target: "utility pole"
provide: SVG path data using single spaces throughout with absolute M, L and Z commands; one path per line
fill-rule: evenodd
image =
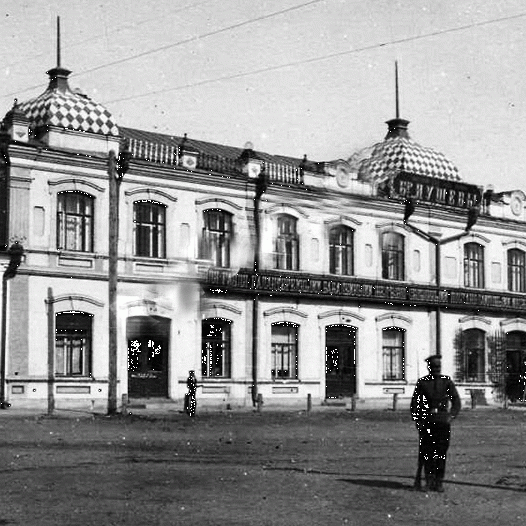
M 428 233 L 421 230 L 409 223 L 409 219 L 416 209 L 416 202 L 411 198 L 407 198 L 405 201 L 404 215 L 403 224 L 418 236 L 435 245 L 435 284 L 438 290 L 441 285 L 441 269 L 440 265 L 441 257 L 441 246 L 447 243 L 455 241 L 469 234 L 472 228 L 475 224 L 478 218 L 479 211 L 475 206 L 468 209 L 467 223 L 464 231 L 458 234 L 445 238 L 438 238 Z M 441 309 L 439 303 L 437 303 L 436 310 L 436 324 L 435 328 L 436 340 L 436 346 L 435 353 L 441 356 Z
M 108 403 L 107 412 L 109 416 L 117 413 L 117 356 L 118 352 L 117 337 L 117 295 L 118 273 L 118 246 L 119 224 L 120 186 L 123 178 L 129 167 L 130 153 L 125 148 L 117 157 L 114 150 L 110 150 L 108 160 L 109 192 L 109 253 L 108 272 L 109 316 L 108 320 L 109 328 L 108 397 Z
M 261 197 L 267 188 L 265 165 L 263 164 L 257 178 L 255 183 L 254 206 L 255 245 L 254 252 L 254 271 L 257 278 L 260 266 L 261 238 L 260 231 L 260 203 Z M 252 398 L 253 406 L 257 406 L 259 402 L 257 381 L 258 375 L 258 339 L 259 332 L 258 328 L 259 306 L 259 296 L 256 289 L 253 299 L 252 325 Z

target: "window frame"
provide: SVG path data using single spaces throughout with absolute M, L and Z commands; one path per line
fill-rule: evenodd
M 401 233 L 390 230 L 381 234 L 381 263 L 382 279 L 385 279 L 397 281 L 405 281 L 405 236 Z M 392 245 L 387 245 L 388 235 L 399 242 Z
M 464 243 L 464 286 L 467 288 L 484 288 L 485 284 L 485 261 L 484 246 L 476 242 Z
M 94 244 L 94 211 L 95 197 L 85 192 L 65 190 L 57 193 L 56 228 L 56 245 L 58 250 L 77 252 L 93 252 Z M 68 229 L 68 224 L 72 217 L 75 219 L 73 226 L 76 231 L 72 233 Z M 74 246 L 68 245 L 71 240 L 67 233 L 71 233 Z M 75 204 L 76 211 L 68 210 L 72 204 Z M 77 203 L 72 203 L 74 199 Z
M 231 245 L 233 237 L 233 214 L 224 210 L 216 208 L 211 208 L 203 211 L 202 216 L 203 223 L 201 243 L 201 259 L 211 259 L 214 266 L 220 268 L 229 268 L 231 264 Z M 212 221 L 214 217 L 218 220 L 219 228 L 213 228 Z
M 271 324 L 271 378 L 273 381 L 280 380 L 298 380 L 298 369 L 299 327 L 297 324 L 289 322 L 276 322 Z M 279 339 L 278 329 L 286 329 L 287 329 L 286 341 L 275 341 Z M 288 368 L 283 367 L 288 363 Z M 280 364 L 281 368 L 276 367 Z M 285 336 L 283 333 L 281 336 Z
M 222 318 L 204 318 L 201 323 L 201 375 L 203 379 L 224 378 L 231 378 L 231 367 L 232 361 L 231 357 L 232 347 L 232 321 Z M 214 366 L 214 352 L 217 348 L 221 348 L 221 362 L 220 366 L 221 374 L 210 374 Z M 210 336 L 210 331 L 207 331 L 208 335 L 204 336 L 207 327 L 213 327 L 213 323 L 221 327 L 221 333 L 219 338 L 215 335 Z
M 406 329 L 394 326 L 392 326 L 382 328 L 382 381 L 405 381 L 406 374 L 405 367 Z M 401 340 L 397 345 L 386 345 L 386 335 L 388 332 L 398 334 Z
M 70 378 L 75 377 L 90 378 L 92 374 L 93 346 L 93 315 L 88 313 L 75 311 L 60 312 L 55 314 L 54 374 L 58 377 Z M 75 371 L 75 364 L 78 364 L 79 370 Z M 74 353 L 79 353 L 76 359 Z M 79 322 L 76 326 L 75 321 Z M 74 344 L 77 339 L 77 345 Z M 61 358 L 58 353 L 62 354 Z M 61 346 L 58 342 L 62 342 Z
M 287 270 L 298 271 L 300 263 L 299 251 L 300 249 L 300 242 L 298 232 L 298 219 L 290 214 L 279 214 L 276 219 L 275 257 L 274 264 L 274 269 L 279 270 Z
M 148 200 L 139 200 L 133 202 L 133 228 L 134 250 L 134 256 L 156 259 L 166 259 L 166 220 L 167 206 L 159 202 Z M 139 211 L 145 212 L 147 206 L 148 210 L 146 221 L 142 217 L 138 220 Z M 159 217 L 161 217 L 161 221 L 157 220 Z
M 522 293 L 526 291 L 526 251 L 516 248 L 512 248 L 507 250 L 508 290 L 512 292 L 518 292 Z
M 462 330 L 462 376 L 461 381 L 465 383 L 484 383 L 486 380 L 486 332 L 479 328 L 471 328 Z M 472 372 L 472 364 L 475 370 L 474 375 Z M 476 335 L 476 338 L 472 338 L 472 335 Z M 475 339 L 480 340 L 475 343 Z
M 345 225 L 341 224 L 333 226 L 329 229 L 329 273 L 342 276 L 350 276 L 354 275 L 354 236 L 355 230 Z M 336 236 L 338 239 L 334 240 Z

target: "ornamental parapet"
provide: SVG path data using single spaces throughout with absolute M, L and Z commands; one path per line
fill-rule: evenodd
M 473 311 L 478 310 L 486 312 L 503 312 L 519 314 L 526 314 L 526 294 L 469 289 L 437 287 L 430 285 L 408 284 L 356 278 L 336 278 L 332 276 L 309 274 L 290 273 L 275 271 L 265 271 L 256 273 L 249 269 L 241 269 L 237 272 L 219 269 L 210 269 L 203 277 L 202 284 L 212 292 L 221 293 L 229 292 L 233 293 L 269 295 L 326 299 L 353 299 L 357 301 L 364 302 L 427 307 L 431 306 Z

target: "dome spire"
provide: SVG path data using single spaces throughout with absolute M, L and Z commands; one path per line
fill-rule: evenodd
M 409 138 L 409 135 L 407 131 L 409 121 L 400 118 L 399 97 L 398 67 L 398 61 L 395 61 L 395 103 L 396 117 L 386 122 L 388 125 L 388 132 L 385 139 L 396 137 L 400 137 Z
M 57 66 L 47 71 L 50 79 L 48 90 L 57 90 L 61 92 L 71 91 L 70 90 L 67 79 L 71 71 L 61 67 L 61 50 L 60 27 L 60 18 L 61 17 L 57 16 Z

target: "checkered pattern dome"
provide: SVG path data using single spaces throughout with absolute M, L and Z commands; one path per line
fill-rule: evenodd
M 46 91 L 36 98 L 20 104 L 20 108 L 30 121 L 30 126 L 33 130 L 46 126 L 54 126 L 72 130 L 115 136 L 119 136 L 119 131 L 110 113 L 101 105 L 95 102 L 84 95 L 74 92 L 69 89 L 60 90 L 49 87 Z
M 367 181 L 382 181 L 387 177 L 400 171 L 442 179 L 454 181 L 460 180 L 457 168 L 442 154 L 430 148 L 423 147 L 406 137 L 387 137 L 383 142 L 377 144 L 373 147 L 369 158 L 362 160 L 358 169 L 358 178 Z

